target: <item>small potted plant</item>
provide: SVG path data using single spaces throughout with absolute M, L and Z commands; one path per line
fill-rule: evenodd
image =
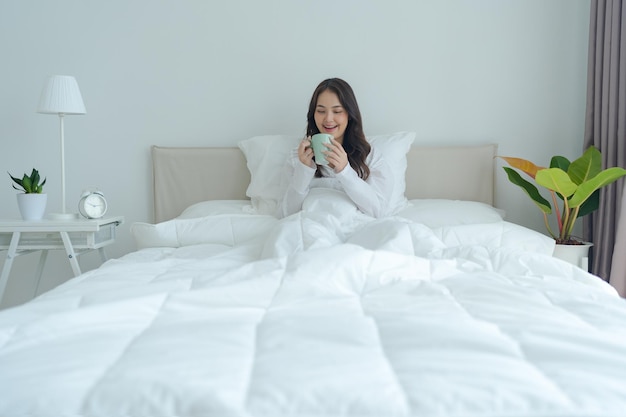
M 558 245 L 591 245 L 571 236 L 577 219 L 596 210 L 599 206 L 599 190 L 603 187 L 626 175 L 626 170 L 619 167 L 612 167 L 603 170 L 601 152 L 591 145 L 579 158 L 571 162 L 563 156 L 552 156 L 549 168 L 538 166 L 528 160 L 512 157 L 500 157 L 511 167 L 503 167 L 512 183 L 520 187 L 531 199 L 543 213 L 545 225 L 548 232 L 555 240 Z M 553 204 L 541 194 L 537 185 L 548 191 Z M 548 216 L 554 213 L 557 231 L 551 228 Z M 520 172 L 534 180 L 534 184 L 521 177 Z
M 13 183 L 13 188 L 23 192 L 17 195 L 18 206 L 23 220 L 38 220 L 42 219 L 45 211 L 47 200 L 47 195 L 43 193 L 43 187 L 46 183 L 46 179 L 41 180 L 41 177 L 37 169 L 33 169 L 30 175 L 24 174 L 21 179 L 13 176 L 9 173 Z

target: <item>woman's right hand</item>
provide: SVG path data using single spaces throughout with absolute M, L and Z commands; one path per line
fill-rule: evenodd
M 308 136 L 303 139 L 299 145 L 298 150 L 298 155 L 300 162 L 309 167 L 315 168 L 315 163 L 313 160 L 314 153 L 311 144 L 311 138 L 312 137 Z

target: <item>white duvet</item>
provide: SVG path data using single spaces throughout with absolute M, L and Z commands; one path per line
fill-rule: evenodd
M 441 222 L 410 210 L 395 217 L 377 220 L 361 215 L 337 195 L 321 194 L 308 200 L 302 212 L 282 220 L 243 212 L 173 220 L 157 225 L 138 224 L 132 229 L 141 249 L 84 274 L 26 304 L 0 313 L 0 416 L 239 416 L 252 417 L 307 416 L 626 416 L 626 304 L 606 282 L 552 256 L 552 239 L 496 218 Z

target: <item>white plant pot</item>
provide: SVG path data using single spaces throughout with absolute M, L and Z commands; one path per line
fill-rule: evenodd
M 27 193 L 17 194 L 17 203 L 23 220 L 39 220 L 43 219 L 47 202 L 47 194 Z
M 553 254 L 554 257 L 564 260 L 581 268 L 588 272 L 588 254 L 589 250 L 593 244 L 588 242 L 582 243 L 584 244 L 576 245 L 556 244 Z

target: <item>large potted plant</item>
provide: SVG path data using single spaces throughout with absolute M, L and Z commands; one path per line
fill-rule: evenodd
M 13 181 L 12 188 L 23 192 L 17 195 L 18 206 L 23 220 L 42 220 L 45 211 L 47 200 L 47 195 L 43 193 L 43 187 L 46 183 L 46 179 L 41 180 L 41 177 L 37 169 L 33 169 L 30 175 L 24 174 L 22 178 L 13 177 L 9 172 L 9 175 Z
M 499 156 L 511 167 L 503 167 L 507 174 L 509 181 L 518 186 L 530 197 L 543 214 L 546 228 L 548 232 L 556 241 L 557 245 L 587 245 L 591 245 L 572 236 L 577 219 L 592 212 L 599 207 L 599 191 L 603 187 L 626 175 L 626 170 L 620 167 L 602 168 L 602 159 L 600 151 L 591 145 L 579 158 L 571 162 L 563 156 L 552 156 L 549 167 L 539 166 L 525 159 L 520 158 Z M 549 194 L 550 201 L 540 193 L 538 186 L 543 187 Z M 549 216 L 554 214 L 555 229 L 550 225 Z M 523 178 L 520 172 L 535 181 L 533 183 Z

